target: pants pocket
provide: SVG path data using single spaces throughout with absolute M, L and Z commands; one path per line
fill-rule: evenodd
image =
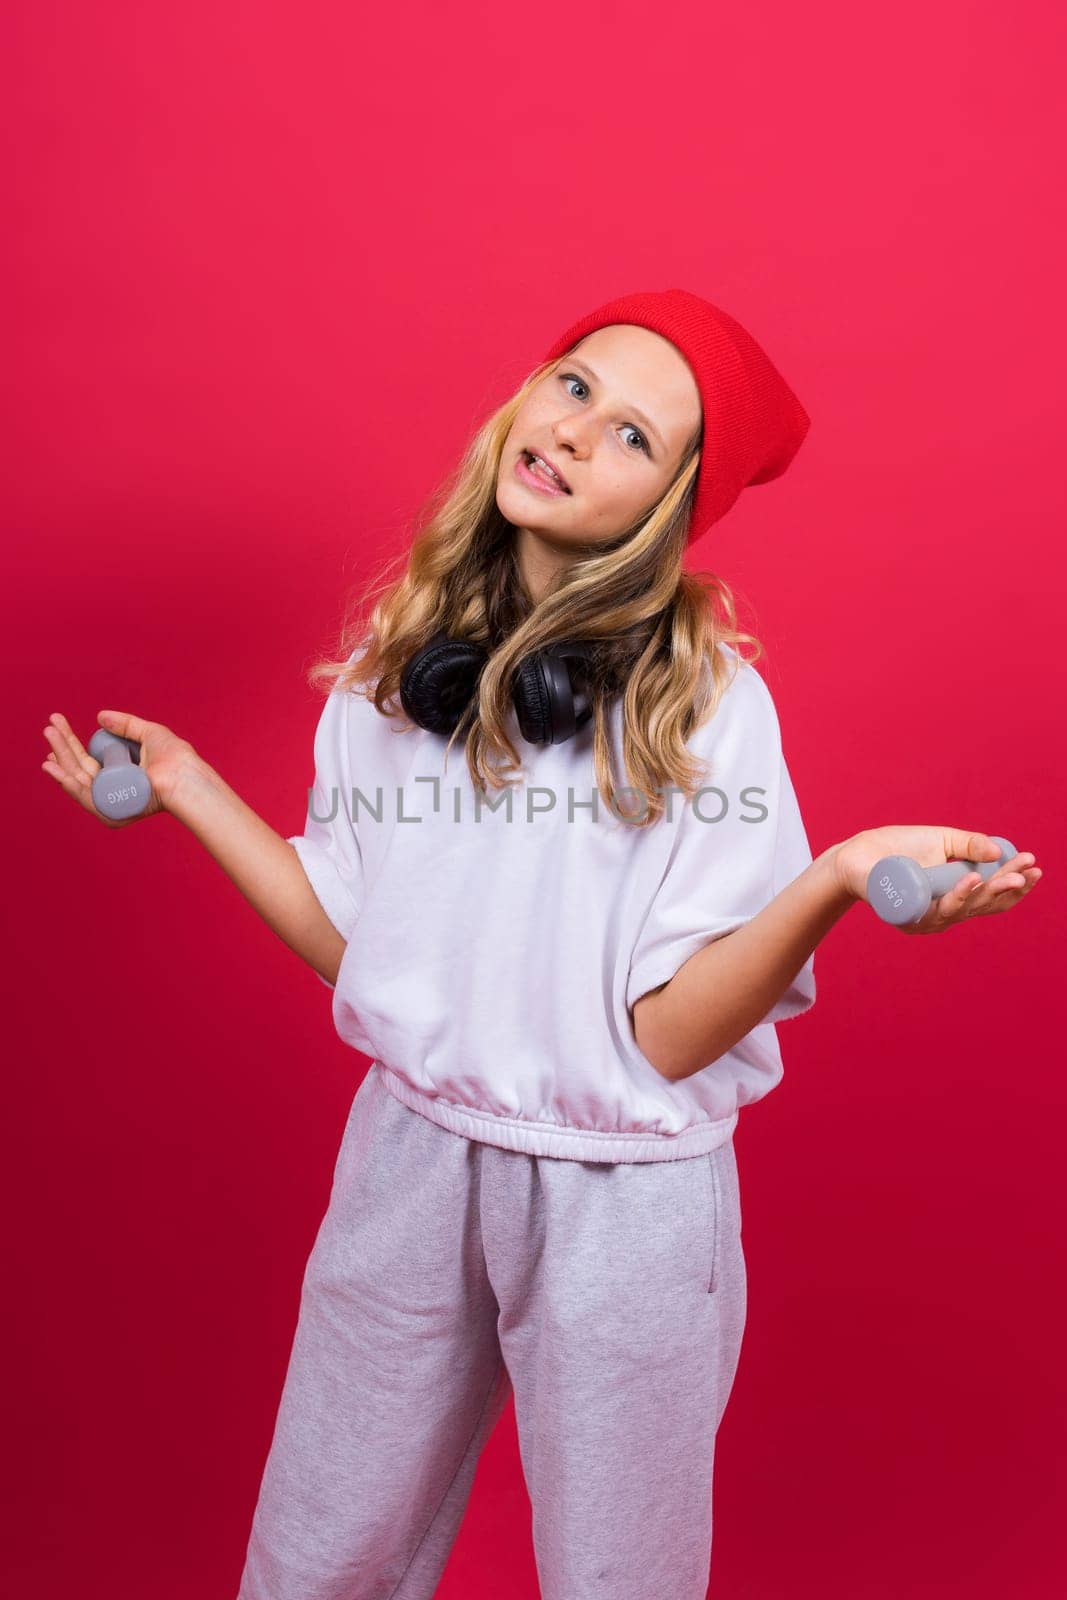
M 707 1293 L 712 1294 L 718 1289 L 722 1244 L 723 1216 L 724 1212 L 721 1165 L 724 1151 L 727 1147 L 723 1146 L 707 1154 L 703 1159 L 707 1179 L 708 1195 L 708 1213 L 711 1236 L 711 1259 L 707 1282 Z

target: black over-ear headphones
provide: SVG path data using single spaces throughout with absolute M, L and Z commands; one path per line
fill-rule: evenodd
M 523 739 L 532 744 L 558 744 L 572 737 L 593 715 L 589 695 L 579 672 L 574 684 L 567 662 L 588 660 L 594 648 L 591 643 L 558 641 L 525 658 L 517 669 L 512 697 Z M 452 734 L 476 692 L 480 675 L 490 655 L 482 644 L 452 638 L 442 630 L 414 655 L 402 670 L 400 698 L 406 714 L 420 726 L 435 733 Z

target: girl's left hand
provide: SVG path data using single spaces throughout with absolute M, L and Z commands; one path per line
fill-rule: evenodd
M 836 846 L 834 869 L 841 887 L 854 898 L 866 901 L 866 882 L 872 866 L 884 857 L 894 855 L 910 856 L 923 867 L 942 865 L 950 860 L 995 861 L 1000 851 L 989 835 L 945 827 L 925 826 L 891 826 L 864 831 Z M 1031 852 L 1019 852 L 987 881 L 971 870 L 949 891 L 934 900 L 920 921 L 899 927 L 902 933 L 923 934 L 940 932 L 974 916 L 986 916 L 1010 909 L 1027 895 L 1042 875 Z

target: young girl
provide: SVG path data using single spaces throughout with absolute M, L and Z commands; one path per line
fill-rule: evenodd
M 816 944 L 858 898 L 875 860 L 899 852 L 927 864 L 998 856 L 990 836 L 934 826 L 870 829 L 812 858 L 766 682 L 735 647 L 742 640 L 728 586 L 683 571 L 686 544 L 727 512 L 744 487 L 781 476 L 807 433 L 808 415 L 760 347 L 729 315 L 679 289 L 616 299 L 575 323 L 479 433 L 397 580 L 345 641 L 344 657 L 315 671 L 332 683 L 314 738 L 314 781 L 304 833 L 283 841 L 171 730 L 126 713 L 100 712 L 103 727 L 139 742 L 158 808 L 186 823 L 270 925 L 329 985 L 339 1035 L 372 1062 L 350 1108 L 326 1214 L 307 1264 L 294 1343 L 251 1531 L 238 1600 L 430 1600 L 461 1524 L 480 1451 L 512 1390 L 544 1600 L 704 1600 L 711 1564 L 713 1446 L 738 1364 L 747 1300 L 734 1134 L 740 1112 L 782 1079 L 777 1024 L 813 1006 Z M 1036 879 L 1033 855 L 1018 855 L 986 883 L 970 872 L 915 927 L 924 933 L 1016 904 Z M 86 808 L 95 763 L 57 714 L 47 768 Z

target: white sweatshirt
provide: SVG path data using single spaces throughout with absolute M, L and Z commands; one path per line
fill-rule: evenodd
M 444 764 L 445 736 L 399 726 L 360 695 L 335 689 L 323 708 L 314 739 L 315 773 L 304 834 L 290 838 L 322 906 L 347 943 L 333 992 L 332 1014 L 341 1039 L 376 1062 L 393 1096 L 446 1129 L 519 1152 L 597 1162 L 668 1160 L 703 1155 L 732 1137 L 741 1107 L 762 1098 L 780 1082 L 784 1069 L 775 1025 L 815 1003 L 814 954 L 761 1023 L 727 1053 L 680 1082 L 667 1080 L 637 1048 L 630 1009 L 641 995 L 669 979 L 698 949 L 744 924 L 811 863 L 811 852 L 785 759 L 772 695 L 758 671 L 723 643 L 736 674 L 713 717 L 691 735 L 687 748 L 709 767 L 697 797 L 668 792 L 669 813 L 644 830 L 612 815 L 595 785 L 591 722 L 559 746 L 534 746 L 523 741 L 512 709 L 508 729 L 525 768 L 522 783 L 481 796 L 471 783 L 459 740 Z M 621 701 L 612 701 L 613 769 L 622 783 Z

